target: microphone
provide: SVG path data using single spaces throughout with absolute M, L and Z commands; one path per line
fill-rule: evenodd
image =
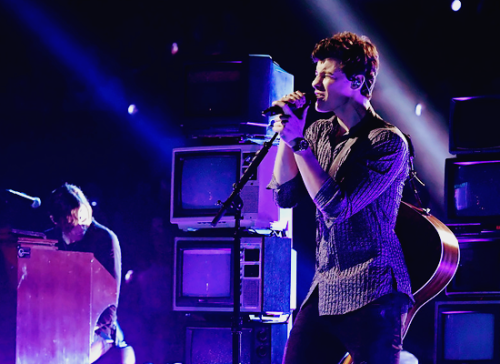
M 32 201 L 31 207 L 35 209 L 41 206 L 41 199 L 37 197 L 33 197 L 21 192 L 16 191 L 11 189 L 7 189 L 7 191 L 11 193 L 26 199 Z
M 311 105 L 312 103 L 316 102 L 316 96 L 314 93 L 310 94 L 309 93 L 304 95 L 304 101 L 300 100 L 296 103 L 286 102 L 294 113 L 297 110 L 305 109 L 306 107 Z M 284 113 L 283 112 L 282 108 L 280 106 L 274 105 L 262 111 L 262 115 L 265 115 L 270 114 L 270 116 L 280 114 Z

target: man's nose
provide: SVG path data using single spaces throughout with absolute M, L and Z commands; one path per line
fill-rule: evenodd
M 312 87 L 315 89 L 319 89 L 319 88 L 321 84 L 320 79 L 319 81 L 319 77 L 315 77 L 312 83 Z

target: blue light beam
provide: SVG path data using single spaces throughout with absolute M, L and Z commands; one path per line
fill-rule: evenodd
M 39 7 L 25 0 L 3 0 L 18 17 L 47 47 L 60 61 L 64 65 L 74 72 L 81 81 L 92 89 L 109 108 L 118 115 L 125 115 L 128 108 L 127 100 L 121 84 L 116 76 L 103 74 L 98 67 L 98 60 L 90 56 L 61 28 Z M 165 158 L 170 159 L 172 145 L 178 141 L 177 137 L 164 135 L 151 123 L 140 117 L 137 121 L 133 118 L 128 118 L 131 126 L 138 135 L 145 139 L 147 146 L 151 146 Z

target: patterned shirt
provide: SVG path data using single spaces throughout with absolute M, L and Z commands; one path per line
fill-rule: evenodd
M 396 219 L 404 185 L 409 173 L 409 151 L 406 139 L 399 129 L 385 122 L 370 108 L 364 118 L 339 140 L 340 125 L 335 117 L 314 122 L 306 131 L 305 136 L 321 166 L 330 176 L 313 199 L 316 206 L 316 270 L 307 299 L 314 290 L 318 287 L 320 315 L 337 315 L 358 309 L 386 294 L 398 291 L 412 297 L 409 278 L 400 244 L 395 233 Z M 280 186 L 274 179 L 268 187 L 275 189 L 276 202 L 282 207 L 293 207 L 307 192 L 300 175 Z

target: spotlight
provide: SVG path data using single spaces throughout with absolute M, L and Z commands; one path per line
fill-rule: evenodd
M 128 109 L 128 113 L 131 115 L 135 114 L 139 111 L 135 104 L 130 104 L 132 105 L 129 105 Z
M 130 283 L 133 277 L 134 273 L 134 271 L 133 270 L 129 270 L 125 275 L 125 281 L 126 283 Z
M 461 6 L 461 1 L 459 0 L 454 0 L 451 5 L 452 10 L 456 12 L 456 11 L 460 10 Z
M 423 108 L 423 105 L 420 103 L 418 103 L 415 107 L 415 113 L 417 116 L 421 116 Z
M 172 42 L 171 50 L 171 54 L 174 55 L 178 53 L 179 49 L 178 44 L 174 42 L 173 44 Z
M 97 207 L 97 202 L 96 201 L 92 201 L 91 204 L 91 206 L 95 207 L 96 205 Z

